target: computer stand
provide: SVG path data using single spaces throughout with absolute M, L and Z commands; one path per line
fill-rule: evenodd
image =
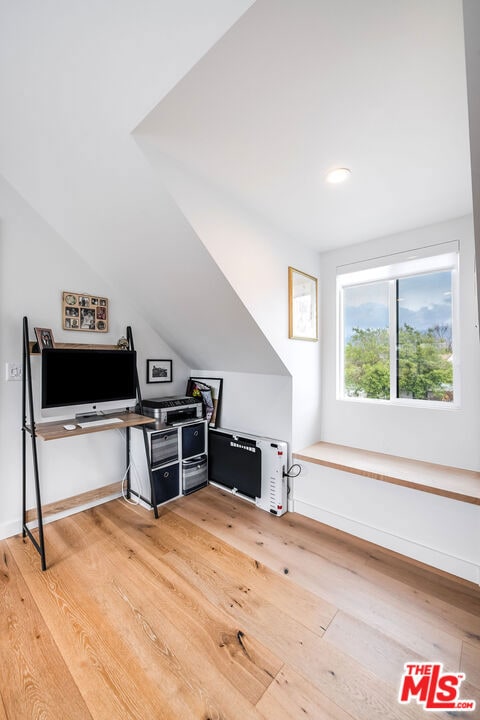
M 42 508 L 37 447 L 37 438 L 44 440 L 51 440 L 119 428 L 120 423 L 87 428 L 77 428 L 70 432 L 63 427 L 66 421 L 36 424 L 34 409 L 31 364 L 30 356 L 32 349 L 29 339 L 28 319 L 24 316 L 23 323 L 22 358 L 23 363 L 22 384 L 22 534 L 25 539 L 27 535 L 40 556 L 42 572 L 47 569 L 44 536 L 43 517 L 49 506 Z M 134 413 L 117 413 L 114 417 L 121 417 L 122 421 L 121 427 L 125 429 L 126 433 L 127 497 L 130 497 L 130 427 L 151 424 L 151 418 Z M 36 506 L 33 510 L 37 524 L 38 540 L 28 526 L 33 511 L 27 510 L 27 434 L 30 435 Z M 150 474 L 154 516 L 159 518 L 152 473 Z M 135 368 L 137 399 L 140 409 L 142 402 L 137 369 Z M 129 349 L 134 350 L 132 330 L 128 326 L 127 333 L 129 341 Z M 148 454 L 148 438 L 144 429 L 145 450 Z M 90 493 L 83 493 L 79 498 L 85 503 Z M 63 344 L 62 347 L 78 347 L 78 343 L 74 345 Z M 110 491 L 112 486 L 106 486 Z

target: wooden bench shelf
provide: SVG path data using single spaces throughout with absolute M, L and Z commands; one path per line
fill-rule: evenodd
M 473 471 L 420 461 L 324 442 L 319 442 L 293 454 L 294 459 L 321 465 L 339 470 L 422 491 L 473 504 L 480 505 L 480 472 Z

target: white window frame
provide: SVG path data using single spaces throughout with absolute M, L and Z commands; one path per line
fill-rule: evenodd
M 458 276 L 459 253 L 458 240 L 440 245 L 427 247 L 337 268 L 337 399 L 345 402 L 397 405 L 424 408 L 458 409 L 460 405 L 460 382 Z M 452 336 L 453 358 L 453 401 L 449 402 L 396 397 L 397 383 L 397 315 L 396 280 L 417 275 L 424 275 L 448 270 L 452 272 Z M 344 321 L 343 288 L 375 283 L 387 280 L 389 287 L 390 387 L 390 399 L 384 399 L 353 397 L 346 395 L 344 388 Z

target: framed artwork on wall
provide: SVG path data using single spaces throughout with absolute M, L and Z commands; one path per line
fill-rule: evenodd
M 153 383 L 172 382 L 172 360 L 152 359 L 147 359 L 147 383 Z
M 193 397 L 201 397 L 202 399 L 205 411 L 205 416 L 208 422 L 209 427 L 216 427 L 219 420 L 220 406 L 222 394 L 222 388 L 223 380 L 220 378 L 190 377 L 187 383 L 186 395 Z
M 108 299 L 104 297 L 82 293 L 64 291 L 62 295 L 62 326 L 64 330 L 99 332 L 103 333 L 108 332 Z
M 289 328 L 289 338 L 292 339 L 314 341 L 318 341 L 318 302 L 317 297 L 318 291 L 316 278 L 292 267 L 288 267 Z

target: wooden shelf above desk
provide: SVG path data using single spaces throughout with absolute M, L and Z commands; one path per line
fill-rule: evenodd
M 99 417 L 98 419 L 119 418 L 122 422 L 85 427 L 82 428 L 77 425 L 78 421 L 75 419 L 69 419 L 60 421 L 41 423 L 35 424 L 35 433 L 37 437 L 45 441 L 105 431 L 105 430 L 118 429 L 149 424 L 152 422 L 152 418 L 134 413 L 124 412 L 122 413 L 113 413 Z M 75 430 L 66 430 L 63 426 L 69 424 L 76 425 Z M 30 426 L 26 425 L 27 429 L 31 431 Z
M 86 350 L 90 349 L 99 350 L 118 350 L 120 351 L 117 345 L 101 344 L 93 343 L 89 344 L 83 343 L 69 343 L 55 342 L 55 349 L 75 349 Z M 38 346 L 37 341 L 29 341 L 29 351 L 30 355 L 39 356 L 41 355 L 41 351 L 33 349 Z

